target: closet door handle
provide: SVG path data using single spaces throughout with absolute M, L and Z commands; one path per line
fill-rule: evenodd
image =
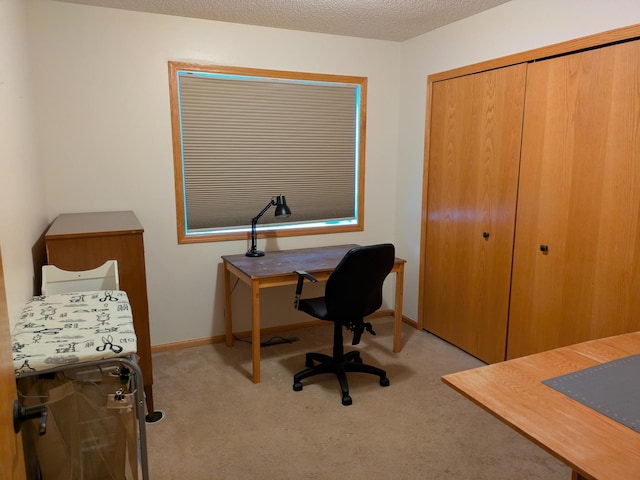
M 549 251 L 548 245 L 543 245 L 545 244 L 541 245 L 540 244 L 540 248 L 539 246 L 541 252 L 546 255 L 547 253 L 548 255 L 548 249 Z
M 486 240 L 488 240 L 490 236 L 489 232 L 486 231 L 482 233 L 483 238 Z

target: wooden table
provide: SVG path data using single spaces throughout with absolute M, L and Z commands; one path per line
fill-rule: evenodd
M 541 381 L 631 355 L 640 353 L 640 331 L 627 334 L 590 341 L 441 377 L 444 382 L 565 463 L 573 469 L 572 479 L 627 480 L 640 478 L 640 433 L 613 420 L 545 385 Z
M 298 275 L 292 272 L 301 269 L 311 273 L 320 281 L 326 280 L 348 250 L 358 245 L 341 245 L 335 246 L 268 252 L 262 257 L 248 257 L 243 254 L 222 257 L 224 262 L 226 325 L 226 345 L 233 346 L 233 335 L 231 301 L 231 274 L 251 287 L 252 309 L 252 341 L 253 379 L 254 383 L 260 383 L 260 289 L 296 284 Z M 395 318 L 393 351 L 398 353 L 401 349 L 402 306 L 403 297 L 404 259 L 396 258 L 392 271 L 396 273 L 395 304 L 394 314 Z

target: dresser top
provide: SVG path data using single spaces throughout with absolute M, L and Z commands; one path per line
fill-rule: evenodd
M 62 214 L 57 217 L 53 222 L 45 235 L 45 239 L 61 238 L 79 236 L 105 235 L 111 235 L 135 233 L 143 233 L 143 228 L 132 211 L 119 211 L 115 212 L 100 212 L 84 213 Z

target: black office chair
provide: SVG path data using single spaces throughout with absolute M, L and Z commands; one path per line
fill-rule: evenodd
M 393 244 L 382 244 L 353 248 L 349 250 L 329 277 L 325 287 L 325 296 L 300 300 L 304 279 L 316 282 L 315 277 L 307 272 L 299 270 L 295 271 L 298 275 L 295 304 L 297 309 L 317 318 L 334 322 L 333 349 L 333 356 L 317 353 L 307 353 L 305 364 L 307 368 L 294 375 L 293 391 L 303 390 L 302 380 L 315 375 L 333 372 L 338 378 L 342 394 L 342 405 L 352 405 L 346 376 L 346 372 L 356 372 L 367 373 L 379 376 L 381 386 L 389 386 L 389 381 L 384 370 L 363 363 L 359 351 L 344 352 L 342 326 L 354 333 L 352 345 L 357 345 L 365 329 L 375 335 L 370 323 L 364 322 L 364 317 L 378 310 L 382 303 L 382 285 L 394 265 L 395 251 Z

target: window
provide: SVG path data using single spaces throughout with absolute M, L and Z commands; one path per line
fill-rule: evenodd
M 330 233 L 363 230 L 364 157 L 367 77 L 356 77 L 190 64 L 169 62 L 170 90 L 178 237 L 179 244 L 248 238 L 251 221 L 275 195 L 284 195 L 293 214 L 284 220 L 268 212 L 259 221 L 257 231 L 259 237 Z

